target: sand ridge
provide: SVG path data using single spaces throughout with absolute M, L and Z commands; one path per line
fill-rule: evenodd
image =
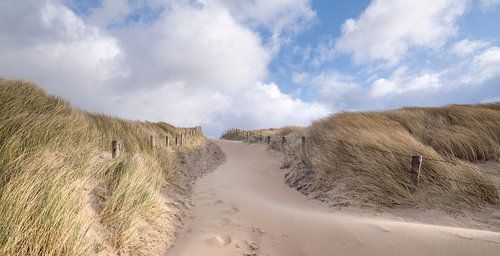
M 497 255 L 500 251 L 500 233 L 496 232 L 409 222 L 381 217 L 373 217 L 341 212 L 329 208 L 317 201 L 309 200 L 297 191 L 287 186 L 283 181 L 285 170 L 280 169 L 280 160 L 278 156 L 261 145 L 248 145 L 240 142 L 224 141 L 216 141 L 226 155 L 225 164 L 198 180 L 194 187 L 193 196 L 193 207 L 187 217 L 186 222 L 176 243 L 167 253 L 168 256 L 185 255 L 193 256 L 203 255 L 354 255 Z

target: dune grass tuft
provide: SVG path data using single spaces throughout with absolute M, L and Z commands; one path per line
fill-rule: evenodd
M 162 198 L 161 187 L 178 182 L 175 166 L 178 152 L 198 147 L 204 140 L 202 135 L 191 136 L 185 148 L 165 145 L 165 137 L 174 138 L 187 130 L 166 124 L 124 120 L 100 114 L 89 113 L 72 108 L 65 100 L 49 95 L 32 83 L 0 79 L 0 220 L 0 255 L 90 255 L 102 250 L 123 255 L 139 255 L 158 254 L 149 247 L 166 248 L 173 231 L 166 226 L 173 224 L 159 222 L 157 217 L 167 214 L 166 206 Z M 113 139 L 119 140 L 123 148 L 122 155 L 116 159 L 111 159 L 110 146 Z M 157 147 L 152 151 L 148 140 L 150 135 L 157 137 Z M 147 235 L 154 233 L 157 245 L 152 246 Z

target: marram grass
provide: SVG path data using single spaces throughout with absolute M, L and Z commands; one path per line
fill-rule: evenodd
M 480 105 L 455 105 L 437 108 L 406 108 L 383 112 L 349 113 L 339 113 L 314 122 L 311 126 L 301 129 L 297 127 L 286 127 L 282 129 L 268 129 L 248 131 L 228 130 L 221 138 L 234 139 L 246 139 L 245 132 L 250 132 L 255 136 L 271 136 L 270 147 L 293 155 L 292 159 L 297 159 L 302 167 L 304 174 L 297 174 L 311 176 L 316 194 L 336 200 L 346 196 L 371 204 L 387 206 L 425 204 L 457 209 L 463 206 L 478 207 L 485 205 L 498 205 L 498 196 L 496 188 L 490 179 L 473 164 L 482 161 L 497 161 L 500 157 L 500 102 Z M 419 186 L 410 179 L 411 155 L 423 155 L 423 161 Z M 285 148 L 281 142 L 284 135 L 288 138 Z M 302 147 L 301 136 L 306 136 L 306 143 Z
M 57 97 L 47 95 L 44 91 L 29 82 L 0 79 L 0 255 L 91 255 L 107 249 L 108 253 L 143 255 L 159 253 L 151 249 L 151 241 L 146 241 L 148 233 L 154 234 L 158 248 L 166 246 L 172 231 L 165 227 L 169 223 L 163 223 L 156 218 L 166 211 L 160 190 L 161 186 L 176 183 L 178 174 L 175 169 L 177 149 L 167 148 L 164 142 L 166 136 L 173 138 L 185 130 L 163 123 L 154 123 L 124 120 L 100 114 L 89 113 L 72 108 L 67 102 Z M 116 159 L 111 159 L 110 146 L 114 138 L 122 143 L 122 155 Z M 203 140 L 203 136 L 196 136 L 187 143 L 186 149 L 197 147 Z M 148 140 L 151 134 L 157 138 L 157 150 L 151 150 Z

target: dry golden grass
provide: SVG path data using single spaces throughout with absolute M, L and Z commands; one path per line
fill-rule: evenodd
M 404 204 L 426 203 L 432 205 L 458 206 L 462 203 L 472 206 L 498 203 L 497 191 L 490 180 L 468 161 L 497 160 L 500 155 L 500 111 L 494 109 L 498 104 L 492 104 L 487 107 L 483 106 L 452 106 L 440 108 L 408 108 L 384 112 L 358 113 L 340 113 L 315 122 L 307 130 L 307 142 L 304 150 L 297 150 L 308 166 L 315 171 L 315 186 L 325 194 L 339 187 L 352 196 L 366 202 L 389 206 Z M 419 187 L 410 179 L 411 155 L 423 155 L 423 160 L 420 182 Z
M 167 213 L 160 189 L 162 185 L 175 184 L 177 175 L 175 168 L 177 151 L 198 147 L 204 138 L 200 135 L 192 136 L 184 148 L 166 147 L 165 136 L 174 137 L 186 131 L 164 123 L 153 123 L 124 120 L 103 115 L 87 113 L 74 109 L 65 101 L 53 96 L 47 96 L 43 90 L 28 82 L 0 79 L 0 220 L 0 255 L 77 255 L 94 254 L 105 247 L 113 253 L 140 255 L 154 254 L 149 238 L 154 238 L 159 248 L 166 246 L 172 230 L 168 229 L 168 223 L 158 222 L 158 217 Z M 110 147 L 112 139 L 118 139 L 123 146 L 122 156 L 111 160 Z M 157 138 L 157 150 L 151 150 L 148 140 L 151 134 Z M 93 236 L 97 229 L 103 236 Z M 89 198 L 93 199 L 95 205 L 90 205 Z
M 403 205 L 413 205 L 421 203 L 455 208 L 464 205 L 475 207 L 487 204 L 498 205 L 498 195 L 493 183 L 478 169 L 471 162 L 490 160 L 498 160 L 500 156 L 500 102 L 482 105 L 455 105 L 438 108 L 407 108 L 383 112 L 353 113 L 341 113 L 316 121 L 308 128 L 289 127 L 251 131 L 251 138 L 256 138 L 261 134 L 272 137 L 271 148 L 285 152 L 284 167 L 289 166 L 294 161 L 303 168 L 303 173 L 299 173 L 297 177 L 312 176 L 305 179 L 312 180 L 315 193 L 333 201 L 348 197 L 367 203 L 388 206 Z M 420 183 L 418 186 L 410 179 L 411 155 L 423 155 L 423 160 Z M 285 146 L 281 143 L 281 136 L 286 136 L 287 143 Z M 301 136 L 306 136 L 306 144 L 302 147 Z M 257 141 L 250 138 L 251 143 Z

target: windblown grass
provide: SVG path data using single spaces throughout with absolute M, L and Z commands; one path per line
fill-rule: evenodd
M 308 143 L 306 143 L 307 163 L 315 172 L 316 185 L 318 189 L 327 193 L 340 185 L 354 197 L 367 202 L 390 206 L 423 202 L 434 204 L 454 205 L 461 202 L 473 206 L 497 203 L 498 195 L 492 182 L 475 167 L 463 160 L 495 159 L 499 157 L 498 138 L 492 131 L 499 128 L 500 124 L 495 119 L 500 120 L 500 113 L 496 113 L 492 110 L 485 113 L 479 107 L 476 118 L 469 112 L 451 107 L 438 109 L 407 109 L 378 113 L 341 113 L 316 122 L 308 130 Z M 423 162 L 419 186 L 410 179 L 411 155 L 423 155 Z M 478 120 L 483 120 L 482 126 Z M 491 142 L 496 140 L 496 145 Z
M 455 105 L 438 108 L 406 108 L 383 112 L 351 113 L 341 113 L 316 121 L 308 128 L 290 127 L 249 131 L 253 135 L 249 142 L 256 142 L 255 138 L 261 134 L 271 137 L 272 141 L 268 147 L 284 152 L 284 167 L 292 165 L 296 169 L 289 175 L 288 183 L 314 193 L 320 198 L 340 203 L 345 199 L 349 200 L 353 198 L 364 203 L 388 206 L 424 204 L 455 208 L 464 206 L 498 205 L 498 194 L 493 183 L 472 163 L 489 160 L 498 161 L 500 154 L 500 102 L 480 105 Z M 423 161 L 419 186 L 410 178 L 411 160 L 412 155 L 423 155 Z M 287 144 L 281 144 L 283 135 L 286 137 Z M 306 139 L 305 146 L 300 142 L 303 135 Z
M 161 186 L 178 183 L 175 167 L 177 151 L 196 147 L 203 141 L 203 135 L 191 136 L 186 148 L 166 147 L 165 136 L 173 138 L 186 131 L 164 123 L 153 123 L 123 120 L 99 114 L 93 114 L 74 109 L 65 101 L 57 97 L 49 96 L 37 86 L 27 82 L 0 79 L 0 220 L 0 255 L 78 255 L 93 254 L 105 248 L 112 253 L 143 255 L 159 253 L 148 247 L 165 247 L 172 235 L 167 223 L 158 222 L 158 217 L 167 213 L 160 191 Z M 119 139 L 123 149 L 122 156 L 111 160 L 110 147 L 112 139 Z M 148 139 L 151 134 L 157 138 L 157 150 L 151 150 Z M 159 244 L 152 246 L 148 239 L 154 237 Z

